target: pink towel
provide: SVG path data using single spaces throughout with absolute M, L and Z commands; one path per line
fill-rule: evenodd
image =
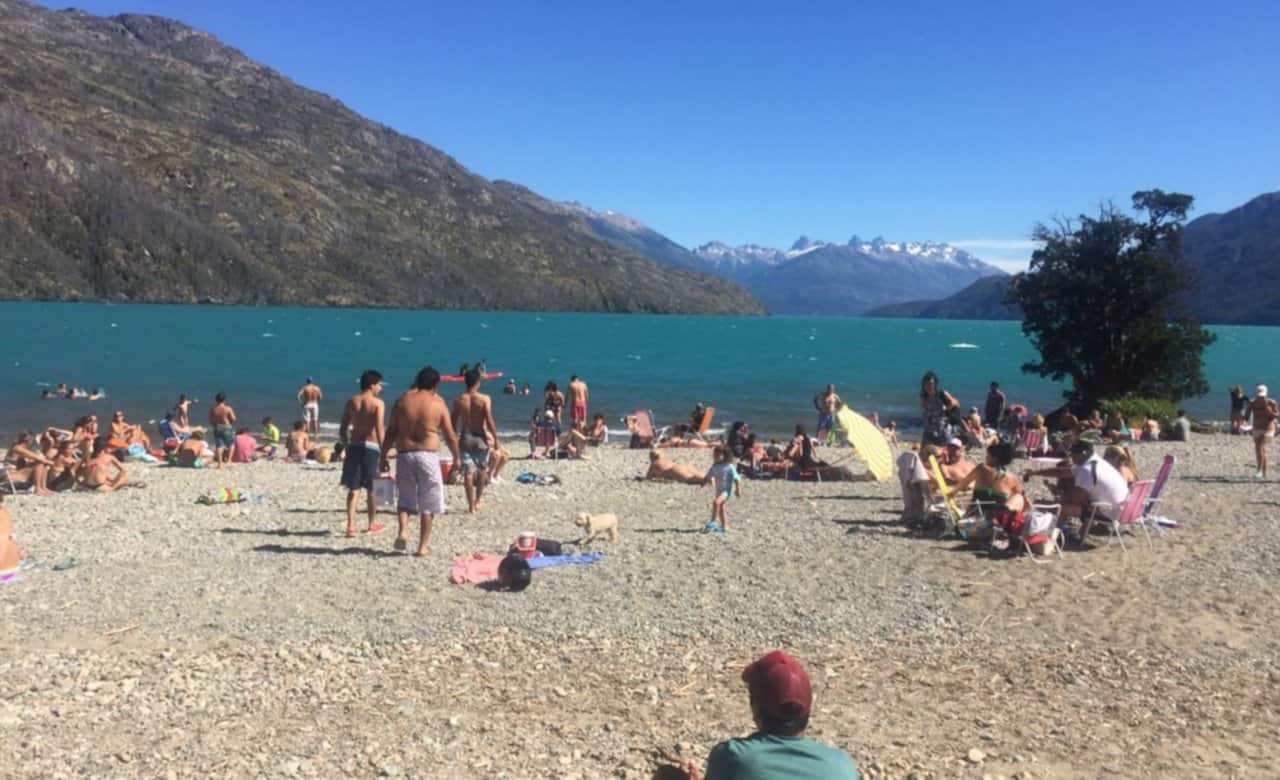
M 497 579 L 499 565 L 503 558 L 501 555 L 477 552 L 469 556 L 459 556 L 454 559 L 449 576 L 449 581 L 455 584 L 478 583 Z

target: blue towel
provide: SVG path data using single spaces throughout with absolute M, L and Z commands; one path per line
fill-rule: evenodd
M 602 552 L 587 552 L 583 553 L 575 553 L 550 556 L 536 556 L 528 560 L 531 569 L 536 569 L 565 564 L 589 564 L 601 560 L 606 555 Z

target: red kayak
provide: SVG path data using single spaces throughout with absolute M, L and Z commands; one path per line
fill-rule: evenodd
M 462 374 L 441 374 L 441 381 L 448 382 L 464 382 L 466 377 Z M 504 375 L 502 371 L 491 371 L 483 374 L 482 378 L 488 380 L 500 378 Z

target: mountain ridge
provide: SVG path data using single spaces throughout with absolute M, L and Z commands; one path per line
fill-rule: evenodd
M 129 14 L 103 18 L 77 10 L 51 11 L 20 0 L 0 0 L 0 133 L 11 153 L 0 159 L 0 270 L 11 282 L 6 297 L 60 300 L 204 301 L 225 303 L 759 314 L 761 306 L 737 286 L 712 276 L 670 266 L 598 238 L 579 216 L 551 214 L 533 203 L 539 196 L 511 197 L 440 150 L 359 115 L 334 98 L 306 88 L 194 27 L 163 17 Z

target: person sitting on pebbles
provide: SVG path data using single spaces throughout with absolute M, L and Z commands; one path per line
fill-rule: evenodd
M 677 772 L 668 773 L 668 777 L 686 780 L 732 780 L 738 778 L 788 778 L 794 780 L 821 778 L 825 780 L 859 780 L 859 772 L 853 759 L 845 752 L 805 736 L 814 700 L 809 677 L 800 662 L 780 649 L 761 657 L 743 670 L 742 678 L 748 689 L 750 706 L 757 731 L 748 737 L 727 739 L 712 747 L 704 771 L 692 762 L 687 762 Z
M 691 465 L 678 463 L 656 450 L 650 450 L 650 467 L 645 476 L 645 480 L 656 481 L 669 481 L 695 485 L 702 485 L 705 475 L 704 471 Z

